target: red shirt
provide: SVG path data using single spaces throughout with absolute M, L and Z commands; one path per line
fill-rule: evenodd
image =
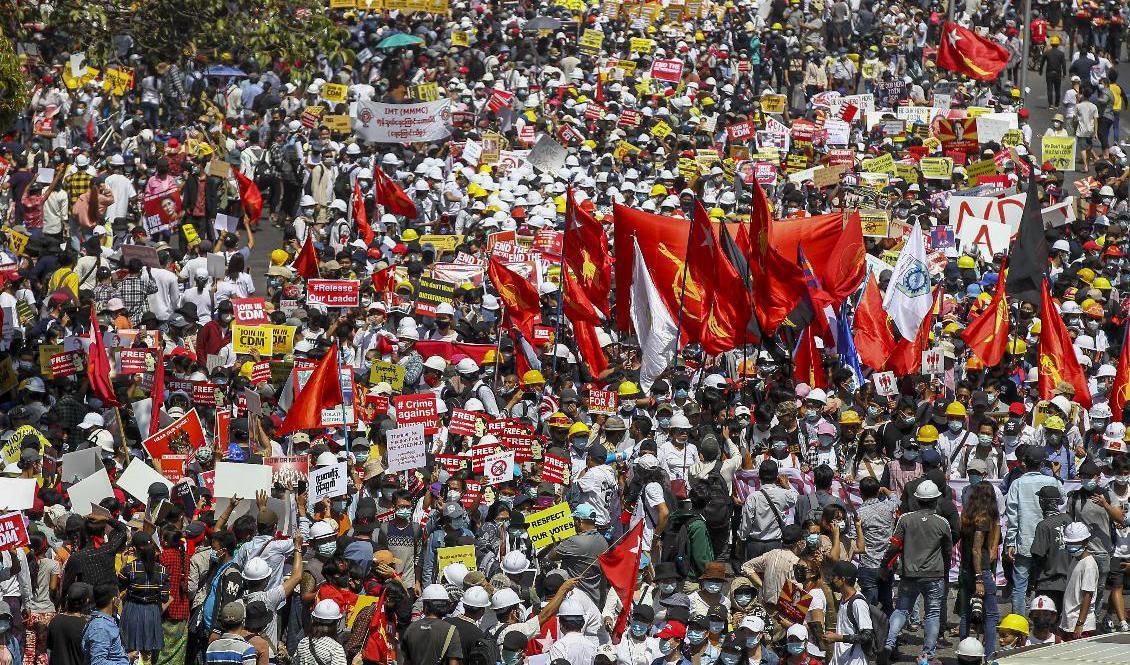
M 346 589 L 341 589 L 331 584 L 324 583 L 319 587 L 317 598 L 319 601 L 327 598 L 335 601 L 339 607 L 343 615 L 348 616 L 357 600 L 358 595 L 350 590 Z
M 187 554 L 177 548 L 166 548 L 159 554 L 159 561 L 166 569 L 168 576 L 170 591 L 170 604 L 165 613 L 165 619 L 180 621 L 189 619 L 190 605 L 189 600 L 184 592 L 187 571 L 182 564 L 187 558 Z
M 1043 19 L 1037 19 L 1031 22 L 1031 34 L 1032 42 L 1041 44 L 1046 42 L 1048 27 L 1048 22 Z

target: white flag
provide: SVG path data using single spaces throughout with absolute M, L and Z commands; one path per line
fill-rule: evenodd
M 666 368 L 676 350 L 678 326 L 656 288 L 637 242 L 633 237 L 634 253 L 634 268 L 631 289 L 631 318 L 639 340 L 641 351 L 640 386 L 647 393 L 653 382 Z
M 926 314 L 932 305 L 931 279 L 928 267 L 924 239 L 920 225 L 914 223 L 910 236 L 898 258 L 883 301 L 883 307 L 891 317 L 899 333 L 906 339 L 913 340 Z

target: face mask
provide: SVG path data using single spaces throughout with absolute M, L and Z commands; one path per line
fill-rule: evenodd
M 757 647 L 760 642 L 760 636 L 756 636 L 747 638 L 745 643 L 747 649 L 753 649 Z
M 785 457 L 787 453 L 787 444 L 783 442 L 773 443 L 771 451 L 773 456 L 779 459 Z
M 721 656 L 721 662 L 725 665 L 735 665 L 739 662 L 740 658 L 740 654 L 736 654 L 727 652 L 724 652 Z
M 0 620 L 0 633 L 7 633 L 11 628 L 11 622 L 7 620 Z
M 914 449 L 907 449 L 903 451 L 902 457 L 905 461 L 910 462 L 916 462 L 919 457 L 919 451 Z
M 399 519 L 407 521 L 411 518 L 412 512 L 411 508 L 406 508 L 402 509 L 398 509 L 394 515 Z
M 666 656 L 670 654 L 676 649 L 677 643 L 673 642 L 670 640 L 666 640 L 660 643 L 659 648 L 662 655 Z
M 659 587 L 661 592 L 665 595 L 669 595 L 674 593 L 677 585 L 673 583 L 663 583 L 659 585 Z
M 913 416 L 903 416 L 900 421 L 904 428 L 908 428 L 913 426 L 916 422 L 916 418 Z
M 327 543 L 319 544 L 317 547 L 319 555 L 327 558 L 333 556 L 337 549 L 336 542 L 331 542 Z
M 710 581 L 711 582 L 704 582 L 702 586 L 704 590 L 708 593 L 716 594 L 720 592 L 722 588 L 722 583 Z
M 1054 446 L 1058 446 L 1062 439 L 1062 434 L 1057 434 L 1048 433 L 1044 435 L 1048 444 Z
M 229 314 L 220 314 L 220 321 L 225 324 L 231 323 L 233 316 Z
M 725 628 L 725 624 L 722 622 L 710 622 L 709 629 L 711 633 L 719 634 L 723 632 Z
M 878 407 L 870 406 L 867 409 L 867 416 L 872 419 L 876 419 L 881 415 L 881 411 Z
M 819 412 L 813 411 L 808 411 L 805 415 L 805 420 L 810 423 L 819 420 L 820 416 Z
M 358 464 L 362 464 L 367 461 L 368 457 L 369 457 L 368 452 L 355 452 L 355 458 Z
M 820 535 L 818 534 L 811 533 L 806 536 L 805 541 L 808 546 L 812 548 L 818 547 L 820 543 Z
M 1097 488 L 1097 481 L 1094 479 L 1090 479 L 1083 482 L 1082 485 L 1083 489 L 1089 492 L 1094 492 Z
M 963 427 L 963 422 L 954 420 L 956 421 L 948 421 L 947 427 L 951 433 L 955 433 L 960 432 Z
M 452 503 L 458 503 L 461 498 L 461 493 L 456 490 L 449 490 L 447 493 L 447 502 Z
M 739 593 L 734 595 L 734 600 L 738 605 L 743 606 L 748 605 L 752 600 L 752 594 L 746 593 Z
M 975 485 L 982 481 L 982 476 L 974 474 L 969 474 L 968 479 L 969 485 Z
M 818 435 L 818 442 L 820 447 L 826 448 L 831 446 L 834 440 L 834 437 L 829 435 Z
M 516 665 L 521 662 L 523 655 L 522 653 L 511 652 L 507 652 L 503 651 L 502 658 L 504 665 Z
M 676 399 L 686 399 L 689 394 L 687 389 L 683 388 L 679 388 L 674 391 L 674 395 Z
M 706 634 L 705 631 L 697 630 L 691 630 L 687 632 L 687 637 L 688 641 L 692 644 L 698 644 L 702 643 L 705 639 Z
M 847 525 L 846 520 L 837 520 L 836 525 L 841 532 L 845 531 L 847 527 Z
M 638 637 L 643 637 L 648 631 L 649 626 L 644 623 L 631 623 L 631 632 L 633 636 Z
M 671 418 L 667 417 L 663 417 L 658 419 L 658 424 L 661 429 L 666 429 L 670 426 Z
M 805 652 L 805 645 L 802 643 L 795 643 L 791 642 L 787 644 L 787 650 L 790 655 L 799 655 Z
M 984 447 L 988 447 L 992 445 L 993 441 L 992 435 L 980 434 L 978 437 L 978 442 L 979 446 Z
M 582 453 L 587 450 L 588 444 L 587 439 L 575 439 L 572 443 L 572 447 L 574 451 L 578 453 Z
M 1069 546 L 1065 549 L 1067 549 L 1068 553 L 1073 557 L 1077 556 L 1084 551 L 1084 546 Z

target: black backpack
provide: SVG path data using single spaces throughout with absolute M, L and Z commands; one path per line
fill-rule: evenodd
M 857 603 L 861 601 L 868 611 L 872 625 L 872 637 L 870 641 L 861 645 L 866 655 L 870 658 L 876 657 L 884 647 L 888 632 L 888 618 L 879 607 L 870 604 L 862 594 L 858 593 L 847 601 L 840 611 L 847 611 L 849 620 L 854 629 L 855 634 L 859 632 L 856 616 L 852 610 L 857 607 Z
M 689 576 L 691 572 L 690 556 L 689 527 L 697 520 L 701 521 L 704 519 L 696 514 L 678 522 L 676 529 L 672 529 L 670 524 L 662 536 L 662 561 L 673 563 L 679 576 L 684 578 Z
M 350 200 L 353 192 L 352 177 L 353 169 L 339 169 L 333 185 L 333 191 L 335 198 L 341 199 L 346 201 Z
M 485 638 L 480 637 L 475 639 L 468 649 L 463 662 L 467 665 L 497 665 L 494 650 Z
M 703 481 L 705 487 L 709 494 L 709 500 L 702 513 L 708 528 L 728 530 L 730 529 L 734 506 L 732 497 L 726 483 L 719 470 L 720 461 Z

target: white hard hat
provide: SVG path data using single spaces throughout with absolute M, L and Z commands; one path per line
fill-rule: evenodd
M 431 584 L 424 588 L 421 596 L 421 600 L 426 601 L 450 601 L 450 596 L 445 587 L 441 584 Z
M 1103 436 L 1104 442 L 1108 444 L 1114 444 L 1110 447 L 1117 449 L 1121 449 L 1125 442 L 1126 427 L 1123 423 L 1115 421 L 1107 424 Z
M 1088 415 L 1093 419 L 1108 419 L 1112 417 L 1112 412 L 1108 403 L 1104 402 L 1100 402 L 1091 408 Z
M 372 171 L 368 168 L 362 168 L 358 170 L 357 175 L 357 180 L 373 180 L 373 175 Z
M 425 368 L 441 372 L 445 371 L 447 366 L 446 360 L 441 357 L 436 355 L 431 355 L 423 363 Z
M 1060 239 L 1054 242 L 1052 246 L 1052 251 L 1061 251 L 1070 252 L 1070 244 L 1065 240 Z
M 1075 345 L 1078 349 L 1086 351 L 1096 351 L 1096 345 L 1093 337 L 1089 335 L 1079 335 L 1075 340 Z
M 1049 402 L 1064 414 L 1069 416 L 1071 412 L 1071 402 L 1064 395 L 1058 395 Z
M 1091 537 L 1091 532 L 1087 525 L 1082 522 L 1072 522 L 1065 527 L 1063 535 L 1063 539 L 1065 543 L 1076 543 L 1085 541 Z
M 436 316 L 441 315 L 454 316 L 455 312 L 454 307 L 449 303 L 444 302 L 438 304 L 436 308 Z
M 313 618 L 326 621 L 336 621 L 341 619 L 342 614 L 339 606 L 334 600 L 326 598 L 317 603 L 313 611 Z
M 562 617 L 584 617 L 584 608 L 580 603 L 571 597 L 567 597 L 561 604 L 558 609 L 557 616 Z
M 459 562 L 450 564 L 444 568 L 443 573 L 445 580 L 452 585 L 462 585 L 464 579 L 469 571 L 465 564 Z
M 479 365 L 470 357 L 459 360 L 455 367 L 456 372 L 463 374 L 474 373 L 479 371 Z
M 1111 377 L 1111 378 L 1116 377 L 1117 371 L 1115 367 L 1109 364 L 1104 364 L 1099 367 L 1096 375 L 1098 378 Z M 1106 405 L 1105 403 L 1100 405 Z
M 83 419 L 78 426 L 81 429 L 87 429 L 91 427 L 104 427 L 105 424 L 104 419 L 99 413 L 92 412 L 85 415 Z
M 356 143 L 350 143 L 346 148 L 346 155 L 359 155 L 361 152 L 360 146 Z
M 822 389 L 818 388 L 814 388 L 806 395 L 804 399 L 818 402 L 823 404 L 827 404 L 827 393 Z
M 341 199 L 334 199 L 329 206 L 329 208 L 343 212 L 347 212 L 347 205 L 345 201 Z
M 955 655 L 958 656 L 976 658 L 984 658 L 985 654 L 985 649 L 981 642 L 975 637 L 970 636 L 962 640 L 957 646 L 955 650 Z
M 320 454 L 316 459 L 315 465 L 316 467 L 331 466 L 337 464 L 339 460 L 335 454 L 327 451 Z
M 520 604 L 520 599 L 515 591 L 509 588 L 503 588 L 495 592 L 491 599 L 491 606 L 492 610 L 503 610 L 514 606 Z M 466 601 L 466 595 L 463 600 Z
M 485 608 L 490 606 L 491 602 L 489 593 L 481 586 L 472 586 L 466 590 L 461 601 L 465 607 L 476 608 Z
M 523 552 L 516 550 L 512 550 L 505 555 L 502 560 L 501 565 L 503 572 L 510 574 L 520 574 L 528 571 L 530 567 L 530 562 L 527 556 Z
M 1043 610 L 1052 612 L 1056 612 L 1057 608 L 1053 600 L 1047 596 L 1043 595 L 1034 597 L 1028 611 L 1037 610 Z
M 718 374 L 709 374 L 704 381 L 704 387 L 718 389 L 725 389 L 725 378 Z
M 692 425 L 687 417 L 681 413 L 672 416 L 669 426 L 670 429 L 691 429 Z
M 464 404 L 463 408 L 465 411 L 476 412 L 485 412 L 485 407 L 481 400 L 477 398 L 468 398 Z
M 249 581 L 257 581 L 265 579 L 271 575 L 270 565 L 261 557 L 254 557 L 249 560 L 242 570 L 242 577 Z
M 315 199 L 311 195 L 305 194 L 300 198 L 299 205 L 301 207 L 315 207 L 316 203 Z
M 311 525 L 310 530 L 310 539 L 313 540 L 337 535 L 337 531 L 331 524 L 323 520 L 319 520 Z
M 929 500 L 941 496 L 941 492 L 937 485 L 931 480 L 925 480 L 919 484 L 914 493 L 915 498 L 922 500 Z

